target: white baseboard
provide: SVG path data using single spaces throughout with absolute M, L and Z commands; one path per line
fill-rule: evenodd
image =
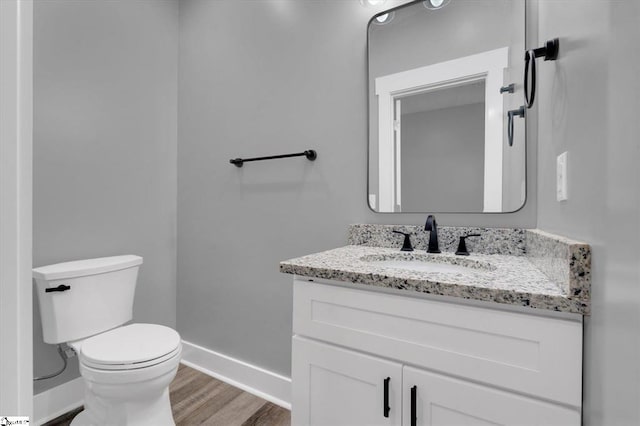
M 75 409 L 83 405 L 84 395 L 84 380 L 80 377 L 38 394 L 34 396 L 33 405 L 34 403 L 34 413 L 35 425 L 39 426 L 59 416 Z
M 291 409 L 291 379 L 237 359 L 225 355 L 189 342 L 183 341 L 182 363 L 188 366 L 266 400 L 287 409 Z

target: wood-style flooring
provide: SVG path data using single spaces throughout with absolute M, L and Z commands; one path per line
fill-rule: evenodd
M 175 379 L 170 386 L 170 396 L 174 418 L 177 426 L 205 425 L 218 426 L 290 426 L 290 412 L 285 409 L 186 366 L 181 364 Z M 43 426 L 68 426 L 72 420 L 82 409 L 78 409 L 48 422 Z

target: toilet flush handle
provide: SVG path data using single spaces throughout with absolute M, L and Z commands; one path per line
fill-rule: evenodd
M 57 287 L 50 288 L 46 288 L 45 291 L 46 293 L 53 292 L 60 292 L 64 291 L 69 290 L 72 288 L 68 285 L 67 285 L 62 284 Z

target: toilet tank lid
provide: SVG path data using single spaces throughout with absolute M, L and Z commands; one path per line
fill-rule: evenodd
M 65 279 L 93 275 L 125 269 L 143 264 L 143 258 L 135 255 L 122 255 L 115 256 L 66 262 L 39 267 L 33 269 L 33 277 L 37 279 L 46 280 L 52 280 Z

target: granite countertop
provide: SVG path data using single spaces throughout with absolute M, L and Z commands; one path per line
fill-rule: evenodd
M 447 296 L 587 315 L 589 314 L 590 279 L 590 251 L 586 251 L 585 259 L 576 258 L 576 250 L 563 265 L 570 272 L 559 277 L 541 266 L 538 258 L 521 254 L 492 254 L 472 252 L 471 256 L 458 256 L 450 252 L 439 254 L 429 254 L 422 250 L 402 252 L 396 247 L 383 247 L 355 244 L 280 262 L 280 272 L 315 278 L 320 278 L 437 295 Z M 466 270 L 451 272 L 418 271 L 381 265 L 378 260 L 420 260 L 437 263 L 466 266 Z M 550 236 L 533 230 L 537 239 L 542 235 L 546 239 Z M 558 261 L 553 266 L 558 269 Z

